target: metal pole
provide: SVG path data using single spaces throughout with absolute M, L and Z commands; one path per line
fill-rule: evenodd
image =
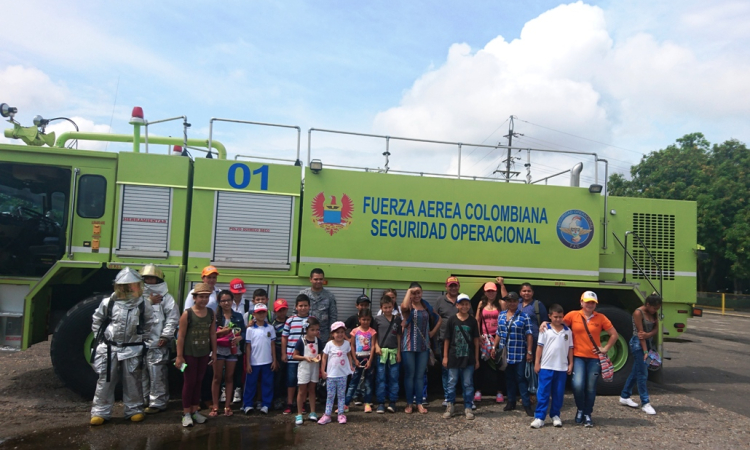
M 722 293 L 722 316 L 725 315 L 725 293 Z
M 462 148 L 462 144 L 460 143 L 458 143 L 458 179 L 461 179 L 461 160 Z

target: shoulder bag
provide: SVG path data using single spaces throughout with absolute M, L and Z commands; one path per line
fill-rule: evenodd
M 586 317 L 581 312 L 581 316 L 585 330 L 589 337 L 594 348 L 595 353 L 598 355 L 601 367 L 601 377 L 604 382 L 613 382 L 614 373 L 613 366 L 611 361 L 606 354 L 599 351 L 596 343 L 588 328 L 587 323 Z

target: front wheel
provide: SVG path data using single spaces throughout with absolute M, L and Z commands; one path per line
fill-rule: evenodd
M 89 362 L 93 346 L 92 317 L 95 311 L 106 296 L 99 293 L 80 302 L 68 311 L 58 324 L 53 334 L 50 349 L 50 355 L 55 372 L 62 381 L 72 390 L 82 396 L 89 399 L 93 398 L 96 387 L 98 376 Z
M 618 333 L 618 339 L 614 346 L 609 350 L 608 355 L 612 362 L 614 370 L 614 377 L 612 382 L 607 382 L 599 381 L 597 387 L 597 395 L 618 395 L 620 394 L 631 371 L 633 366 L 633 360 L 632 355 L 630 355 L 628 343 L 632 335 L 632 317 L 628 312 L 618 308 L 609 306 L 603 306 L 597 309 L 597 312 L 606 316 L 610 321 Z M 601 342 L 603 347 L 608 341 L 609 335 L 603 332 L 601 335 Z

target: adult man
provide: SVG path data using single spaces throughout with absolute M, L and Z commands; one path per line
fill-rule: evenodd
M 533 345 L 531 346 L 532 358 L 535 358 L 536 348 L 536 344 L 538 341 L 539 329 L 539 325 L 544 322 L 549 321 L 548 316 L 548 312 L 546 308 L 540 301 L 533 298 L 534 294 L 533 288 L 531 284 L 526 282 L 521 285 L 520 295 L 522 302 L 519 307 L 520 311 L 528 315 L 531 321 Z
M 201 277 L 202 281 L 210 286 L 213 291 L 210 295 L 208 303 L 206 307 L 212 309 L 215 313 L 218 309 L 218 301 L 217 296 L 220 290 L 215 287 L 219 273 L 217 268 L 213 266 L 207 266 L 202 270 Z M 193 290 L 191 289 L 186 298 L 183 309 L 186 310 L 194 305 L 194 301 L 193 294 Z
M 330 333 L 330 325 L 338 320 L 338 314 L 336 300 L 334 294 L 324 288 L 325 276 L 323 269 L 315 268 L 311 271 L 310 278 L 311 287 L 303 290 L 299 293 L 307 295 L 310 299 L 310 316 L 316 317 L 320 323 L 320 339 L 324 342 L 328 341 Z

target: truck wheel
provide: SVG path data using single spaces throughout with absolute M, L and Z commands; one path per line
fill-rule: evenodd
M 631 371 L 633 366 L 633 359 L 629 351 L 628 343 L 632 335 L 632 316 L 626 311 L 615 307 L 607 306 L 602 306 L 595 311 L 605 315 L 614 326 L 618 334 L 618 341 L 610 350 L 608 354 L 614 366 L 614 378 L 612 382 L 606 382 L 599 381 L 597 387 L 597 395 L 618 395 L 620 394 Z M 606 343 L 609 337 L 607 333 L 602 333 L 602 346 Z
M 99 293 L 80 302 L 68 311 L 58 324 L 53 335 L 50 348 L 50 355 L 55 372 L 62 381 L 72 390 L 87 399 L 93 399 L 98 376 L 89 362 L 93 342 L 92 317 L 96 309 L 106 296 Z

